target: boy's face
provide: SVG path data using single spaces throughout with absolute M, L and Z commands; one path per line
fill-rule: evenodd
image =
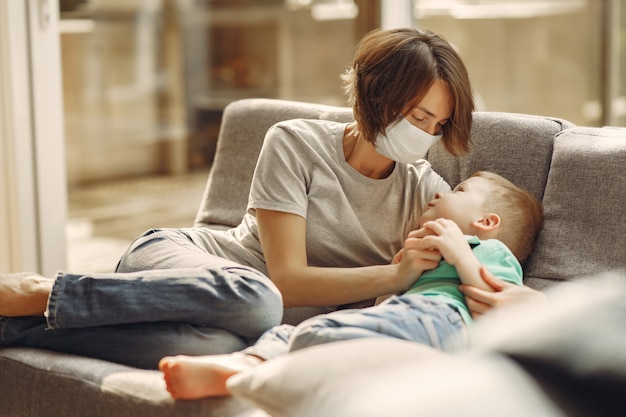
M 420 219 L 420 226 L 427 221 L 434 220 L 438 218 L 445 218 L 454 221 L 465 234 L 472 235 L 476 233 L 472 225 L 473 222 L 481 220 L 486 212 L 482 208 L 491 189 L 491 185 L 489 181 L 483 178 L 477 177 L 472 177 L 461 183 L 450 193 L 441 194 L 437 193 L 434 200 L 430 202 Z

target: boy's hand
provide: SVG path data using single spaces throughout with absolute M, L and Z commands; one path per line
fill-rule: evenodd
M 410 241 L 409 239 L 420 239 L 428 235 L 432 235 L 433 233 L 432 231 L 424 228 L 420 228 L 409 232 L 407 239 L 405 242 L 405 248 L 400 249 L 392 259 L 391 264 L 396 264 L 400 263 L 405 252 L 406 245 L 408 241 L 412 249 L 421 250 L 425 250 L 421 247 L 426 247 L 423 244 L 419 245 L 413 240 Z M 431 256 L 431 253 L 427 254 Z M 433 268 L 427 268 L 430 269 L 435 269 Z M 439 262 L 441 259 L 439 257 Z
M 391 264 L 397 264 L 401 262 L 404 252 L 404 248 L 402 249 L 396 253 L 391 262 Z
M 473 258 L 474 256 L 465 236 L 457 224 L 452 221 L 447 219 L 440 218 L 435 220 L 426 222 L 417 232 L 424 235 L 422 239 L 426 244 L 440 252 L 443 257 L 450 265 L 457 266 L 462 262 L 470 257 Z

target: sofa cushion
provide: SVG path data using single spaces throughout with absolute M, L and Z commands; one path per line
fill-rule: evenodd
M 510 113 L 488 112 L 475 112 L 473 116 L 473 124 L 471 132 L 472 142 L 470 155 L 455 158 L 447 152 L 440 142 L 430 150 L 427 157 L 435 170 L 453 187 L 477 171 L 486 170 L 500 174 L 517 185 L 531 192 L 541 200 L 543 196 L 551 159 L 554 136 L 564 128 L 573 127 L 571 123 L 564 120 L 546 117 Z
M 526 274 L 536 286 L 548 286 L 560 281 L 625 267 L 626 229 L 626 176 L 624 172 L 626 157 L 626 128 L 587 128 L 577 127 L 563 132 L 555 138 L 554 153 L 543 202 L 545 214 L 545 224 L 538 238 L 537 246 L 526 266 Z M 543 280 L 542 285 L 537 284 L 539 278 Z
M 265 363 L 251 370 L 235 375 L 228 380 L 229 389 L 234 396 L 251 402 L 274 417 L 368 417 L 391 416 L 397 417 L 428 416 L 548 416 L 555 417 L 560 415 L 534 382 L 515 363 L 499 355 L 482 355 L 448 356 L 419 344 L 393 339 L 359 339 L 311 347 Z
M 210 225 L 235 226 L 239 224 L 245 212 L 251 181 L 256 163 L 266 132 L 271 126 L 280 121 L 299 118 L 335 120 L 345 122 L 352 120 L 352 112 L 350 108 L 272 99 L 244 99 L 229 104 L 224 111 L 217 146 L 216 155 L 209 176 L 208 182 L 194 223 L 196 227 Z

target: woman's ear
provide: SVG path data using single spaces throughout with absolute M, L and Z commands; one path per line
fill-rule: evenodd
M 480 231 L 485 232 L 493 232 L 497 230 L 501 224 L 501 220 L 500 216 L 494 213 L 485 213 L 481 218 L 477 220 L 472 223 L 473 227 L 474 227 Z

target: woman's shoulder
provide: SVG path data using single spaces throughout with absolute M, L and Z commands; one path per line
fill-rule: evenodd
M 291 119 L 278 122 L 271 127 L 270 131 L 275 130 L 280 131 L 294 135 L 318 135 L 321 133 L 335 132 L 339 129 L 345 128 L 346 123 L 342 123 L 330 120 L 316 119 Z
M 341 135 L 342 137 L 346 124 L 334 121 L 317 119 L 292 119 L 279 122 L 274 125 L 269 129 L 265 140 L 275 146 L 281 147 L 286 146 L 290 148 L 312 147 L 322 149 L 335 148 L 336 139 Z

